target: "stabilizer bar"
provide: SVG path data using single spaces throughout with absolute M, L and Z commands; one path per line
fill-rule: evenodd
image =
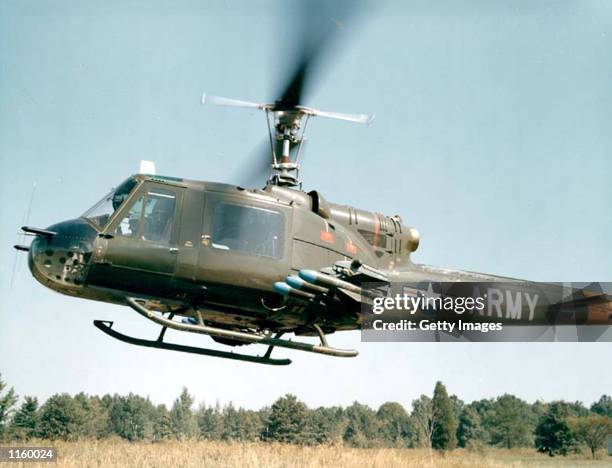
M 94 320 L 94 325 L 106 334 L 120 341 L 139 346 L 190 353 L 195 354 L 217 357 L 256 363 L 272 365 L 289 365 L 292 361 L 289 359 L 275 359 L 264 356 L 253 356 L 205 348 L 195 347 L 170 343 L 166 343 L 160 340 L 149 340 L 141 339 L 122 334 L 112 329 L 113 322 L 108 321 Z
M 316 345 L 308 343 L 286 340 L 259 334 L 242 332 L 207 326 L 203 324 L 194 325 L 176 322 L 157 315 L 150 311 L 140 304 L 136 298 L 129 297 L 125 299 L 129 306 L 144 317 L 162 326 L 183 331 L 236 340 L 243 341 L 247 343 L 256 343 L 271 346 L 298 350 L 339 357 L 354 357 L 358 355 L 357 350 L 349 350 L 334 348 L 327 345 L 323 338 L 320 345 Z

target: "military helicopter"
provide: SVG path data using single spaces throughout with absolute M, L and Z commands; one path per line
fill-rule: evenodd
M 272 365 L 287 365 L 291 360 L 272 357 L 273 348 L 285 348 L 340 357 L 355 357 L 355 350 L 330 347 L 326 336 L 337 331 L 360 329 L 364 319 L 361 308 L 368 295 L 362 287 L 363 282 L 418 281 L 425 279 L 441 281 L 498 281 L 500 277 L 414 264 L 410 257 L 419 245 L 419 231 L 403 223 L 399 215 L 389 216 L 328 201 L 319 191 L 303 192 L 299 172 L 299 160 L 308 121 L 313 117 L 337 119 L 362 124 L 371 123 L 373 116 L 322 111 L 302 105 L 304 89 L 315 61 L 334 32 L 332 18 L 323 16 L 333 28 L 303 43 L 294 72 L 273 103 L 257 103 L 203 94 L 201 103 L 259 109 L 266 115 L 270 151 L 264 158 L 270 173 L 263 189 L 156 175 L 150 164 L 126 180 L 78 218 L 42 228 L 23 226 L 23 232 L 34 237 L 29 246 L 15 245 L 17 250 L 28 251 L 28 265 L 35 279 L 48 288 L 75 297 L 128 306 L 137 313 L 162 327 L 155 340 L 127 336 L 113 328 L 113 322 L 96 320 L 93 325 L 111 337 L 135 345 Z M 268 346 L 262 356 L 191 346 L 164 341 L 167 328 L 210 336 L 216 342 L 232 347 L 253 344 Z M 318 337 L 319 344 L 282 338 L 289 334 Z M 593 311 L 585 320 L 609 324 L 609 318 Z

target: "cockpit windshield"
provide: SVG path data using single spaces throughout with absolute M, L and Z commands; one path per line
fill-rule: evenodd
M 83 214 L 82 217 L 93 223 L 101 229 L 104 229 L 114 212 L 123 204 L 135 187 L 137 183 L 136 178 L 129 178 L 120 185 L 120 186 L 113 190 L 101 200 Z

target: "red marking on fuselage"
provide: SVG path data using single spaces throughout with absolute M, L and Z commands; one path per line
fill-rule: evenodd
M 373 214 L 374 220 L 374 230 L 373 245 L 377 247 L 379 235 L 380 222 L 377 214 L 375 213 Z
M 356 245 L 349 239 L 346 243 L 345 247 L 348 252 L 353 255 L 357 254 L 357 252 L 358 250 Z
M 321 230 L 320 233 L 320 239 L 325 242 L 331 244 L 335 243 L 335 237 L 334 233 L 329 231 Z

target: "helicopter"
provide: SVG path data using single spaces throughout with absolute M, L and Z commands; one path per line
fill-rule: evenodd
M 263 188 L 251 188 L 235 185 L 156 175 L 153 164 L 146 162 L 138 174 L 130 176 L 79 217 L 43 228 L 23 226 L 21 231 L 34 238 L 29 246 L 16 245 L 15 249 L 28 252 L 28 266 L 35 279 L 46 287 L 69 296 L 126 306 L 162 328 L 156 340 L 128 336 L 114 329 L 114 322 L 95 320 L 94 325 L 112 338 L 134 345 L 271 365 L 289 365 L 292 360 L 272 357 L 274 348 L 284 348 L 338 357 L 356 357 L 356 350 L 335 348 L 328 343 L 327 336 L 338 331 L 360 330 L 364 322 L 363 304 L 371 299 L 363 284 L 417 281 L 517 281 L 509 278 L 416 264 L 410 258 L 421 242 L 417 229 L 403 223 L 400 215 L 387 215 L 329 201 L 318 191 L 303 191 L 299 174 L 300 160 L 307 124 L 311 118 L 327 118 L 368 125 L 374 116 L 322 111 L 303 105 L 304 91 L 315 61 L 331 38 L 334 28 L 303 42 L 294 71 L 274 102 L 260 103 L 202 94 L 201 104 L 257 109 L 265 113 L 270 151 L 264 157 L 269 176 Z M 268 347 L 261 356 L 167 342 L 164 337 L 168 329 L 210 336 L 215 342 L 231 347 L 258 344 Z M 587 305 L 583 323 L 610 323 L 610 311 L 600 307 L 607 295 L 593 295 Z M 319 344 L 284 338 L 285 334 L 319 338 Z

